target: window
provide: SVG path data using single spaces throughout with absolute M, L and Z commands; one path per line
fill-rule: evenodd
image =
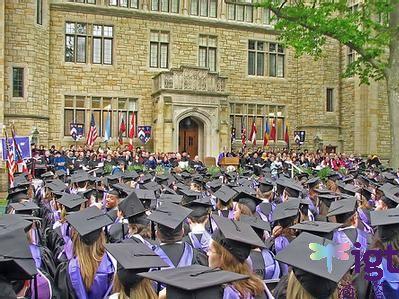
M 352 63 L 356 60 L 356 53 L 352 48 L 348 47 L 347 47 L 347 63 L 348 65 Z
M 42 25 L 43 23 L 43 0 L 36 0 L 36 22 L 37 24 Z
M 65 38 L 65 61 L 67 62 L 86 63 L 87 41 L 87 24 L 81 23 L 77 23 L 67 22 L 65 32 L 66 33 Z
M 92 4 L 96 4 L 96 0 L 67 0 L 70 2 L 83 3 Z
M 13 67 L 13 84 L 12 88 L 13 92 L 13 97 L 24 97 L 24 68 L 18 67 Z
M 153 11 L 170 12 L 175 13 L 179 13 L 179 0 L 152 0 L 151 3 L 151 10 Z
M 159 31 L 150 31 L 150 68 L 169 68 L 169 32 Z
M 90 97 L 71 96 L 65 96 L 64 109 L 64 136 L 70 136 L 70 123 L 81 123 L 85 125 L 85 133 L 86 135 L 90 127 L 91 113 L 93 113 L 99 137 L 104 137 L 107 118 L 110 117 L 111 129 L 111 137 L 117 137 L 118 135 L 120 124 L 123 118 L 127 129 L 123 136 L 123 137 L 127 137 L 131 126 L 130 121 L 133 113 L 135 116 L 135 123 L 136 125 L 135 132 L 137 132 L 137 99 L 133 98 Z
M 217 14 L 217 0 L 191 0 L 191 7 L 190 11 L 191 15 L 216 18 Z
M 254 121 L 257 129 L 257 140 L 262 140 L 264 136 L 266 125 L 268 122 L 269 132 L 269 136 L 274 121 L 276 128 L 276 140 L 284 140 L 285 119 L 284 114 L 285 107 L 284 106 L 244 103 L 235 102 L 230 104 L 231 113 L 230 118 L 232 128 L 235 128 L 236 132 L 236 139 L 239 140 L 243 129 L 245 129 L 248 138 Z
M 217 53 L 217 38 L 214 36 L 200 35 L 199 38 L 199 66 L 202 67 L 209 68 L 210 71 L 215 72 L 216 72 L 217 56 L 216 51 Z
M 327 88 L 326 91 L 326 111 L 329 112 L 334 112 L 334 89 L 332 88 Z
M 263 9 L 263 13 L 262 11 L 263 16 L 262 18 L 263 24 L 270 25 L 275 25 L 277 20 L 275 15 L 274 14 L 270 9 L 264 8 Z
M 111 65 L 113 61 L 112 57 L 113 49 L 113 26 L 93 25 L 93 30 L 92 59 L 93 64 L 104 64 Z
M 245 0 L 243 1 L 235 0 L 231 2 L 230 1 L 227 5 L 228 13 L 228 18 L 229 20 L 233 20 L 247 22 L 253 22 L 253 15 L 254 9 L 252 5 L 252 0 Z
M 140 0 L 109 0 L 109 5 L 112 6 L 116 6 L 128 8 L 126 7 L 136 8 L 137 10 L 139 2 L 138 1 Z
M 281 44 L 273 43 L 269 43 L 269 76 L 272 77 L 284 77 L 284 76 L 285 54 L 284 49 Z
M 264 76 L 264 65 L 265 49 L 265 45 L 266 43 L 262 41 L 257 41 L 249 40 L 248 45 L 248 75 L 260 76 Z

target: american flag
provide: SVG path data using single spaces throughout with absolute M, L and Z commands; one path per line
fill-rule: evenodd
M 92 145 L 93 147 L 94 143 L 98 136 L 97 131 L 97 130 L 94 118 L 94 114 L 92 113 L 90 125 L 90 127 L 87 138 L 87 145 L 91 147 Z
M 15 163 L 13 149 L 12 151 L 9 142 L 9 140 L 7 134 L 7 132 L 5 132 L 5 138 L 6 136 L 5 143 L 6 143 L 7 155 L 6 166 L 8 170 L 8 176 L 10 187 L 11 188 L 15 187 L 14 186 L 14 176 L 16 164 Z
M 130 144 L 133 144 L 133 139 L 135 135 L 135 129 L 136 125 L 135 112 L 132 112 L 130 124 L 129 136 L 130 140 Z
M 26 164 L 22 156 L 21 150 L 17 142 L 15 137 L 16 135 L 14 126 L 12 124 L 11 129 L 12 137 L 13 141 L 14 149 L 16 155 L 17 171 L 20 172 L 27 173 L 29 172 Z

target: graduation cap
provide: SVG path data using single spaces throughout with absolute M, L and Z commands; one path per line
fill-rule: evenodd
M 54 173 L 52 171 L 49 171 L 44 173 L 41 175 L 42 180 L 43 179 L 48 179 L 54 177 Z
M 237 182 L 240 185 L 244 187 L 252 187 L 252 180 L 251 182 L 248 178 L 244 177 L 245 178 L 239 178 Z
M 65 183 L 58 179 L 56 179 L 50 182 L 45 185 L 49 190 L 54 191 L 63 191 L 68 188 L 67 187 L 65 184 Z
M 337 284 L 348 271 L 354 263 L 354 257 L 349 253 L 349 260 L 332 259 L 332 271 L 329 272 L 327 266 L 323 260 L 312 260 L 310 256 L 322 251 L 328 246 L 333 246 L 337 245 L 330 240 L 305 232 L 303 232 L 297 237 L 283 250 L 276 255 L 276 260 L 292 266 L 296 277 L 304 289 L 314 298 L 328 298 L 334 292 L 337 287 Z M 311 246 L 314 250 L 310 249 L 310 244 L 315 244 Z
M 124 172 L 122 176 L 123 179 L 127 181 L 130 180 L 134 180 L 138 178 L 139 176 L 139 174 L 135 171 L 130 171 L 128 172 Z
M 373 190 L 372 189 L 367 187 L 363 187 L 361 190 L 361 195 L 363 195 L 367 200 L 371 200 L 373 194 Z
M 55 170 L 55 175 L 59 178 L 65 176 L 67 175 L 65 174 L 67 174 L 65 170 L 61 169 L 56 171 Z
M 258 181 L 259 183 L 259 191 L 263 193 L 268 192 L 273 190 L 275 183 L 274 185 L 273 181 L 272 181 L 265 177 L 263 177 Z
M 26 236 L 26 233 L 22 230 L 13 230 L 0 233 L 0 275 L 7 279 L 8 281 L 17 280 L 30 280 L 37 272 L 35 262 L 32 256 Z
M 143 215 L 146 211 L 145 207 L 144 206 L 137 196 L 135 192 L 131 193 L 124 199 L 119 203 L 119 210 L 122 211 L 124 217 L 130 219 L 131 217 L 133 222 L 133 217 L 143 216 Z
M 174 230 L 183 222 L 192 211 L 192 210 L 169 202 L 165 202 L 152 212 L 147 218 L 152 221 L 159 224 L 167 227 Z
M 230 252 L 239 262 L 243 263 L 248 257 L 253 246 L 263 248 L 265 247 L 265 245 L 250 225 L 242 221 L 237 221 L 223 217 L 215 215 L 211 216 L 217 225 L 218 229 L 212 235 L 213 240 L 217 242 Z
M 348 213 L 353 214 L 356 210 L 357 199 L 353 197 L 352 198 L 344 199 L 333 202 L 332 203 L 330 207 L 326 216 L 328 217 L 346 214 Z
M 336 181 L 340 179 L 341 177 L 341 175 L 337 172 L 333 171 L 329 173 L 328 176 L 327 176 L 329 180 Z
M 286 180 L 285 189 L 288 194 L 293 197 L 299 197 L 299 196 L 303 191 L 303 187 L 295 182 L 294 182 L 291 180 Z
M 306 181 L 306 185 L 310 187 L 308 188 L 312 188 L 310 189 L 317 187 L 320 182 L 320 179 L 317 177 L 313 177 L 315 178 L 312 178 Z
M 258 206 L 260 210 L 261 213 L 267 216 L 269 215 L 272 210 L 272 204 L 268 202 L 263 202 L 258 205 Z
M 325 193 L 324 194 L 320 194 L 318 195 L 318 199 L 322 201 L 327 207 L 330 207 L 332 202 L 336 201 L 340 196 L 339 194 Z
M 87 173 L 85 172 L 78 172 L 70 177 L 70 182 L 73 183 L 77 183 L 91 181 L 94 179 Z
M 233 200 L 248 207 L 253 214 L 256 210 L 256 206 L 262 202 L 262 200 L 252 195 L 245 192 L 240 192 L 236 194 L 235 194 L 233 198 L 232 197 Z
M 23 188 L 18 188 L 13 190 L 8 194 L 7 198 L 10 202 L 14 203 L 18 202 L 22 200 L 26 200 L 30 198 L 29 197 L 27 194 L 27 189 Z
M 247 279 L 249 276 L 207 267 L 199 265 L 194 265 L 186 267 L 182 267 L 171 269 L 167 269 L 160 271 L 154 271 L 142 273 L 138 275 L 167 285 L 166 299 L 182 299 L 197 298 L 201 299 L 206 298 L 210 298 L 217 299 L 222 298 L 223 291 L 222 293 L 221 285 L 239 280 Z
M 0 234 L 11 231 L 24 229 L 25 232 L 29 231 L 32 225 L 32 222 L 27 220 L 27 219 L 22 218 L 23 214 L 5 214 L 0 217 Z
M 156 182 L 155 181 L 151 181 L 142 185 L 145 189 L 154 191 L 155 192 L 159 191 L 161 190 L 161 186 Z
M 311 233 L 321 237 L 326 238 L 330 240 L 332 239 L 334 230 L 335 230 L 342 226 L 342 224 L 338 223 L 319 221 L 304 221 L 302 222 L 294 225 L 290 227 L 290 228 L 294 229 Z
M 115 189 L 119 192 L 119 196 L 121 197 L 125 197 L 127 196 L 135 190 L 131 188 L 130 187 L 123 183 L 117 183 L 112 186 L 114 190 Z
M 134 189 L 133 191 L 141 201 L 151 201 L 156 199 L 156 197 L 154 191 L 152 190 Z
M 66 216 L 67 221 L 78 233 L 81 237 L 82 241 L 89 245 L 93 244 L 98 238 L 101 232 L 101 228 L 108 225 L 112 224 L 113 222 L 109 216 L 105 214 L 95 206 L 93 206 Z
M 176 191 L 169 187 L 165 186 L 164 185 L 163 193 L 166 194 L 170 194 L 177 195 Z
M 193 210 L 189 216 L 196 217 L 201 217 L 208 214 L 212 206 L 212 203 L 211 203 L 209 198 L 205 197 L 200 197 L 202 198 L 198 198 L 190 202 L 186 205 L 185 206 Z
M 272 217 L 273 221 L 277 221 L 282 220 L 289 219 L 297 216 L 299 212 L 300 200 L 298 199 L 292 199 L 281 203 L 276 205 L 276 206 L 273 212 Z
M 340 190 L 345 194 L 347 194 L 351 196 L 355 196 L 355 195 L 360 189 L 350 184 L 347 184 L 339 182 L 338 184 L 337 184 Z
M 196 200 L 197 198 L 201 197 L 202 193 L 200 192 L 195 191 L 190 189 L 184 189 L 179 192 L 183 195 L 182 205 L 186 205 L 192 201 Z
M 33 202 L 29 201 L 22 201 L 24 202 L 15 203 L 11 203 L 10 206 L 15 210 L 15 214 L 32 214 L 33 210 L 37 210 L 39 209 L 38 205 Z
M 182 183 L 179 182 L 174 185 L 177 187 L 178 191 L 179 192 L 184 189 L 188 189 L 190 188 L 186 185 Z
M 76 208 L 79 207 L 80 209 L 81 204 L 87 201 L 87 199 L 83 196 L 80 194 L 75 194 L 63 193 L 63 195 L 58 199 L 56 201 L 66 207 L 67 211 L 73 211 L 75 207 Z
M 378 235 L 382 242 L 388 242 L 395 239 L 399 232 L 399 209 L 395 208 L 390 209 L 377 211 L 370 211 L 371 225 L 376 227 L 377 225 Z
M 213 192 L 215 192 L 222 186 L 222 182 L 219 179 L 211 181 L 206 184 L 211 190 Z
M 223 203 L 227 203 L 235 196 L 236 192 L 231 188 L 227 186 L 223 185 L 218 191 L 214 193 L 214 196 L 218 199 L 222 201 Z
M 270 291 L 273 291 L 277 285 L 280 281 L 280 279 L 278 278 L 274 279 L 270 279 L 264 280 L 264 282 Z
M 158 200 L 161 202 L 171 202 L 176 204 L 180 204 L 183 198 L 183 195 L 171 194 L 166 194 L 162 193 L 159 198 Z
M 257 194 L 255 190 L 251 187 L 243 186 L 236 186 L 232 188 L 234 189 L 233 190 L 237 192 L 238 193 L 245 193 L 255 196 Z
M 240 217 L 240 221 L 242 221 L 250 225 L 252 228 L 257 229 L 262 231 L 262 234 L 265 230 L 269 232 L 271 231 L 271 228 L 270 223 L 263 220 L 258 216 L 241 215 Z
M 354 178 L 354 176 L 350 175 L 347 176 L 343 178 L 342 177 L 342 182 L 344 183 L 348 183 L 353 182 Z

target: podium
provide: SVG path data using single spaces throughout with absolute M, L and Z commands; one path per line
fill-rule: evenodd
M 238 167 L 240 163 L 239 161 L 239 157 L 225 157 L 221 159 L 220 166 L 224 169 L 228 167 L 229 166 L 233 166 L 237 168 Z

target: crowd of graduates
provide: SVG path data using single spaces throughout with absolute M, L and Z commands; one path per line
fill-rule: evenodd
M 348 253 L 357 246 L 362 254 L 371 249 L 399 249 L 399 171 L 383 167 L 377 156 L 365 160 L 351 156 L 320 153 L 296 152 L 284 153 L 245 152 L 240 155 L 240 168 L 208 168 L 195 156 L 192 160 L 186 153 L 152 154 L 139 150 L 95 151 L 79 148 L 58 150 L 34 149 L 28 172 L 17 175 L 9 191 L 6 213 L 0 216 L 0 298 L 73 298 L 86 299 L 109 298 L 206 298 L 243 299 L 272 298 L 305 299 L 318 298 L 399 298 L 399 273 L 393 272 L 383 257 L 380 267 L 383 273 L 380 279 L 370 282 L 365 278 L 370 265 L 364 259 L 356 266 L 353 258 L 340 260 L 324 252 L 324 259 L 313 260 L 309 256 L 319 249 L 319 256 L 328 244 L 348 244 Z M 389 261 L 399 269 L 399 259 L 395 256 Z M 224 151 L 218 156 L 217 163 L 223 157 L 234 154 Z M 146 166 L 132 169 L 131 165 Z

